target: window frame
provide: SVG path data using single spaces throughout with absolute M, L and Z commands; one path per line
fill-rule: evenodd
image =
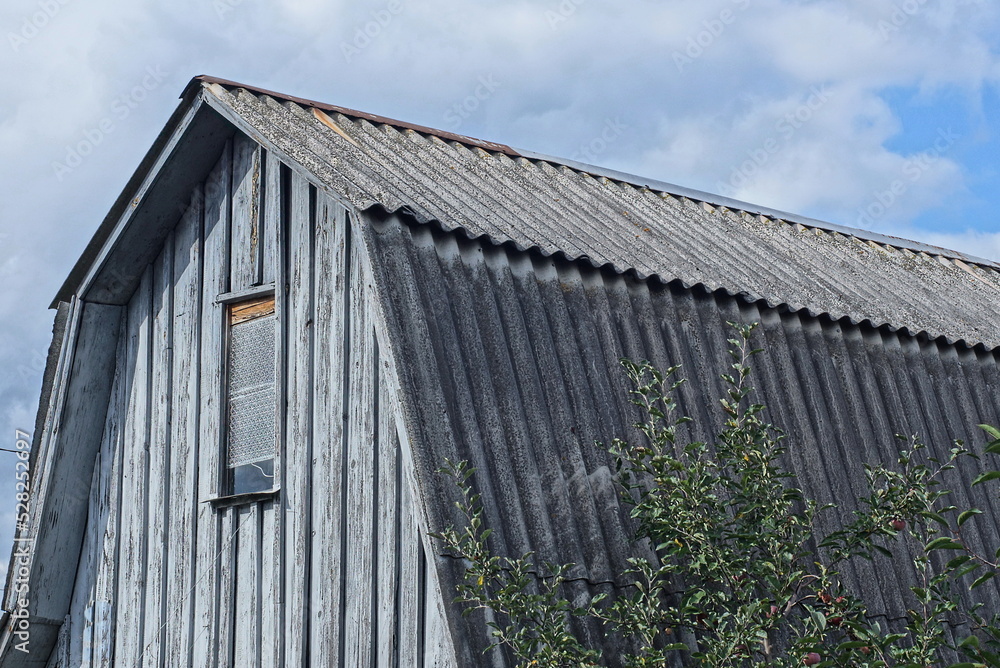
M 219 294 L 214 303 L 222 310 L 221 325 L 223 329 L 218 393 L 220 406 L 217 413 L 220 427 L 218 445 L 219 459 L 215 488 L 217 493 L 206 501 L 218 508 L 255 503 L 264 500 L 277 498 L 280 491 L 279 465 L 281 446 L 281 423 L 280 408 L 283 385 L 281 381 L 282 368 L 280 346 L 282 339 L 282 321 L 274 283 L 243 290 Z M 234 487 L 234 470 L 228 466 L 230 409 L 229 399 L 230 387 L 229 351 L 230 350 L 232 326 L 255 319 L 251 318 L 233 324 L 232 317 L 232 307 L 245 302 L 258 301 L 269 297 L 274 311 L 262 317 L 274 316 L 275 320 L 275 352 L 274 357 L 275 375 L 274 446 L 273 454 L 272 483 L 270 489 L 235 492 Z

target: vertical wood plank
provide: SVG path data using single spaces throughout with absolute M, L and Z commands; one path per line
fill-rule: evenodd
M 441 594 L 435 562 L 428 559 L 428 571 L 426 580 L 425 603 L 426 632 L 424 665 L 430 668 L 456 668 L 456 662 L 444 605 L 450 604 L 450 597 L 446 603 Z M 447 559 L 438 556 L 438 560 Z
M 281 177 L 282 167 L 280 161 L 273 153 L 267 152 L 262 164 L 264 165 L 263 214 L 261 218 L 261 241 L 262 245 L 261 260 L 261 282 L 267 284 L 276 281 L 278 258 L 278 242 L 281 225 L 283 206 L 281 195 Z
M 42 620 L 61 620 L 42 628 L 41 646 L 51 643 L 61 624 L 68 634 L 69 624 L 65 624 L 86 532 L 88 504 L 94 469 L 104 430 L 107 406 L 112 388 L 117 334 L 123 310 L 120 306 L 88 304 L 82 310 L 73 352 L 67 359 L 72 365 L 68 387 L 60 387 L 52 392 L 65 397 L 60 414 L 50 434 L 39 434 L 31 460 L 34 482 L 39 483 L 32 492 L 32 520 L 42 524 L 26 524 L 23 512 L 18 518 L 21 522 L 21 535 L 33 535 L 33 543 L 21 551 L 17 572 L 31 581 L 32 590 L 44 595 L 27 597 L 28 612 Z M 58 536 L 50 529 L 58 523 Z M 103 410 L 92 410 L 97 405 Z
M 128 324 L 126 316 L 122 323 L 119 336 L 115 376 L 110 400 L 101 452 L 100 520 L 99 525 L 102 535 L 95 597 L 94 666 L 111 666 L 115 641 L 115 615 L 117 600 L 117 581 L 120 531 L 122 466 L 122 452 L 124 448 L 123 427 L 127 410 L 125 400 L 127 389 L 127 356 Z
M 284 620 L 285 664 L 291 666 L 306 665 L 311 629 L 309 612 L 311 528 L 312 414 L 312 400 L 313 310 L 312 306 L 313 196 L 310 185 L 296 174 L 291 177 L 288 264 L 287 402 L 285 467 L 282 472 L 285 552 Z
M 276 286 L 275 297 L 278 319 L 276 357 L 277 434 L 275 459 L 274 486 L 283 490 L 286 459 L 287 416 L 288 408 L 288 330 L 289 294 L 285 287 L 290 283 L 286 262 L 289 228 L 288 221 L 290 214 L 290 172 L 272 157 L 268 159 L 268 206 L 275 249 L 273 267 Z M 265 640 L 262 649 L 262 666 L 284 666 L 285 606 L 285 528 L 287 517 L 285 510 L 284 490 L 278 500 L 269 506 L 265 515 L 265 538 L 269 537 L 270 564 L 263 567 L 262 581 L 264 604 L 262 615 L 262 630 Z
M 396 436 L 395 417 L 385 399 L 390 395 L 385 377 L 384 366 L 380 364 L 379 404 L 377 453 L 378 461 L 378 476 L 375 487 L 378 499 L 375 510 L 377 518 L 377 530 L 374 535 L 377 549 L 376 569 L 377 605 L 376 615 L 377 645 L 377 668 L 395 668 L 396 642 L 396 608 L 398 587 L 397 576 L 397 567 L 399 556 L 398 534 L 399 512 L 399 491 L 397 483 L 399 474 L 399 450 Z
M 92 666 L 92 652 L 94 623 L 94 608 L 97 568 L 99 564 L 100 540 L 103 533 L 100 526 L 100 490 L 102 469 L 101 452 L 98 450 L 90 491 L 86 529 L 77 572 L 70 609 L 69 622 L 71 633 L 69 637 L 69 655 L 71 664 L 75 666 Z
M 46 668 L 61 668 L 72 665 L 70 656 L 71 636 L 74 631 L 68 619 L 59 629 L 54 646 L 51 651 Z
M 280 549 L 280 539 L 276 519 L 276 506 L 274 502 L 268 502 L 261 505 L 262 523 L 261 588 L 261 624 L 261 657 L 260 664 L 262 668 L 280 668 L 281 662 L 278 646 L 282 637 L 276 624 L 276 620 L 280 620 L 280 615 L 276 614 L 280 601 L 278 589 L 280 569 L 280 552 L 276 552 L 276 547 Z
M 229 246 L 226 219 L 228 208 L 228 151 L 224 151 L 223 156 L 206 181 L 204 199 L 201 318 L 200 375 L 200 389 L 198 401 L 198 421 L 199 435 L 196 447 L 198 504 L 196 526 L 196 569 L 192 661 L 193 666 L 207 668 L 216 666 L 218 654 L 217 628 L 220 532 L 220 520 L 216 510 L 203 501 L 217 493 L 221 467 L 220 460 L 221 452 L 223 320 L 223 308 L 215 302 L 216 297 L 228 289 L 228 262 Z
M 145 544 L 146 493 L 149 383 L 150 369 L 150 345 L 152 314 L 152 270 L 148 267 L 128 307 L 128 396 L 123 449 L 122 508 L 122 525 L 117 598 L 118 611 L 115 638 L 114 660 L 122 665 L 143 666 L 140 656 L 144 636 L 143 619 L 146 563 Z
M 147 517 L 146 529 L 145 614 L 143 643 L 143 665 L 155 667 L 161 666 L 165 621 L 163 613 L 167 551 L 169 547 L 166 530 L 170 512 L 168 500 L 171 405 L 173 290 L 173 233 L 166 240 L 163 250 L 153 264 L 153 311 L 150 378 L 151 382 L 150 414 L 149 419 Z
M 260 284 L 260 193 L 261 181 L 260 147 L 256 142 L 240 132 L 234 137 L 233 150 L 231 232 L 231 270 L 230 289 L 236 291 Z
M 195 455 L 197 451 L 201 298 L 201 232 L 202 196 L 198 191 L 176 230 L 173 260 L 174 284 L 172 402 L 170 426 L 169 508 L 167 581 L 166 602 L 168 624 L 165 651 L 165 665 L 169 667 L 188 665 L 192 634 L 193 588 L 197 580 L 196 561 L 195 518 L 197 507 L 197 472 Z
M 241 520 L 239 507 L 228 507 L 220 510 L 222 529 L 222 541 L 219 551 L 219 593 L 217 602 L 218 608 L 218 668 L 243 668 L 244 664 L 239 664 L 234 661 L 236 620 L 236 578 L 238 537 L 244 526 Z
M 261 549 L 260 512 L 256 503 L 235 508 L 240 529 L 235 543 L 236 551 L 235 604 L 236 613 L 234 623 L 235 630 L 234 665 L 247 668 L 260 668 L 260 611 L 259 582 Z
M 399 647 L 399 667 L 416 668 L 419 664 L 418 659 L 420 603 L 418 590 L 420 553 L 421 549 L 409 480 L 404 474 L 400 479 L 400 488 L 399 560 L 397 584 L 398 589 L 397 632 Z
M 54 441 L 60 431 L 69 388 L 76 347 L 79 342 L 80 327 L 84 309 L 82 304 L 77 297 L 73 297 L 67 312 L 55 375 L 51 389 L 44 423 L 40 434 L 35 434 L 37 443 L 33 443 L 32 449 L 38 448 L 38 454 L 34 460 L 32 473 L 33 481 L 32 498 L 43 498 L 48 481 L 46 473 L 51 465 L 50 460 Z M 16 538 L 28 538 L 31 527 L 39 527 L 43 504 L 32 503 L 28 512 L 29 516 L 27 525 L 21 521 L 16 533 Z M 7 609 L 13 609 L 17 607 L 18 598 L 13 587 L 4 592 L 7 599 Z M 30 559 L 36 559 L 34 553 Z
M 344 665 L 370 666 L 372 645 L 373 527 L 373 498 L 375 434 L 374 417 L 376 369 L 370 293 L 358 254 L 351 253 L 349 289 L 350 303 L 348 389 L 346 396 L 350 398 L 346 433 L 347 471 L 347 529 L 346 533 L 347 547 L 346 560 L 343 566 L 346 574 L 345 645 Z
M 315 241 L 315 317 L 316 339 L 314 381 L 315 393 L 313 427 L 314 441 L 313 453 L 312 520 L 314 528 L 311 572 L 326 575 L 314 579 L 311 586 L 312 629 L 309 654 L 320 665 L 336 665 L 340 662 L 341 604 L 341 581 L 340 562 L 342 531 L 342 478 L 344 373 L 345 243 L 344 220 L 339 208 L 330 204 L 325 197 L 317 202 Z

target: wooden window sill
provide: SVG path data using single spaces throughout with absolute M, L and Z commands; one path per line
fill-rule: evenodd
M 262 285 L 255 286 L 242 290 L 232 292 L 220 293 L 215 300 L 217 304 L 228 304 L 254 298 L 258 298 L 274 296 L 275 292 L 275 283 L 271 283 Z
M 277 499 L 281 488 L 276 488 L 259 492 L 250 492 L 216 497 L 205 500 L 203 503 L 209 503 L 215 508 L 222 508 L 243 505 L 250 505 L 258 502 Z

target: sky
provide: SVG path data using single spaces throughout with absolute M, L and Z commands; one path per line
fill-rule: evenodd
M 511 2 L 286 0 L 174 0 L 170 2 L 91 0 L 3 0 L 0 17 L 0 280 L 0 448 L 14 448 L 16 429 L 32 430 L 54 312 L 47 309 L 58 288 L 177 104 L 179 95 L 193 75 L 208 74 L 286 93 L 602 166 L 844 225 L 923 241 L 1000 260 L 1000 4 L 986 0 L 631 0 L 515 0 Z M 15 487 L 13 455 L 0 452 L 0 512 L 0 553 L 12 538 Z

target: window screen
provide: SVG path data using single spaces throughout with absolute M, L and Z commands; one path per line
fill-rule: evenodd
M 230 476 L 230 493 L 244 493 L 271 489 L 273 480 L 273 462 L 276 438 L 276 362 L 275 347 L 277 322 L 272 297 L 233 304 L 230 309 L 227 367 L 228 379 L 227 434 L 226 463 Z

